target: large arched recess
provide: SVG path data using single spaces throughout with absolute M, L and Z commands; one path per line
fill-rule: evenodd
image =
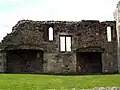
M 99 47 L 89 47 L 87 48 L 81 48 L 76 50 L 76 61 L 77 65 L 76 63 L 76 69 L 78 74 L 95 74 L 100 73 L 98 74 L 102 73 L 102 54 L 104 51 L 105 50 Z
M 7 57 L 6 55 L 7 60 L 7 64 L 6 71 L 9 73 L 43 73 L 43 51 L 41 50 L 25 49 L 18 49 L 16 50 L 8 50 L 7 53 Z

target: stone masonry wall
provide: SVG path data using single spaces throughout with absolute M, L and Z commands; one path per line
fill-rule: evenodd
M 2 49 L 6 51 L 8 50 L 21 49 L 32 49 L 36 50 L 40 49 L 40 50 L 44 51 L 44 65 L 43 63 L 44 69 L 44 73 L 76 73 L 76 52 L 81 49 L 82 51 L 86 51 L 84 50 L 85 48 L 89 49 L 87 51 L 90 51 L 90 48 L 98 48 L 101 50 L 103 50 L 102 59 L 102 71 L 106 73 L 110 73 L 117 72 L 117 40 L 116 29 L 115 25 L 116 25 L 114 21 L 98 22 L 100 21 L 90 20 L 85 20 L 76 22 L 68 21 L 37 21 L 25 20 L 21 20 L 14 26 L 12 32 L 5 37 L 4 38 L 2 42 Z M 68 35 L 72 36 L 72 51 L 70 52 L 60 52 L 59 48 L 59 39 L 60 35 Z M 110 42 L 107 41 L 107 29 L 106 31 L 107 26 L 111 26 L 112 28 L 112 41 Z M 48 36 L 48 31 L 49 27 L 52 27 L 54 31 L 54 39 L 53 41 L 49 41 Z
M 1 73 L 6 71 L 6 53 L 5 53 L 1 51 L 0 52 L 0 71 Z

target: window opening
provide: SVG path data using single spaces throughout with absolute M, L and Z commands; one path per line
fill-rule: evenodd
M 53 28 L 51 26 L 49 29 L 49 41 L 53 41 Z
M 107 28 L 107 38 L 108 42 L 111 42 L 111 27 L 109 25 Z
M 71 42 L 72 44 L 71 40 L 71 36 L 60 36 L 60 51 L 69 51 L 67 52 L 71 51 L 71 47 L 72 46 Z

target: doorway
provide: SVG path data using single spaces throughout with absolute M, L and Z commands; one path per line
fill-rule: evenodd
M 7 72 L 10 73 L 42 73 L 43 71 L 43 51 L 39 50 L 9 50 L 11 51 L 7 51 Z
M 77 64 L 76 69 L 78 74 L 89 74 L 98 73 L 102 73 L 102 52 L 77 52 L 76 56 L 77 54 Z

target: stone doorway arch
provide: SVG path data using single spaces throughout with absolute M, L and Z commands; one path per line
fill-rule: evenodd
M 11 50 L 7 51 L 7 56 L 6 54 L 7 60 L 7 66 L 6 68 L 8 73 L 43 73 L 43 51 L 41 50 L 23 49 L 19 49 L 17 50 Z

